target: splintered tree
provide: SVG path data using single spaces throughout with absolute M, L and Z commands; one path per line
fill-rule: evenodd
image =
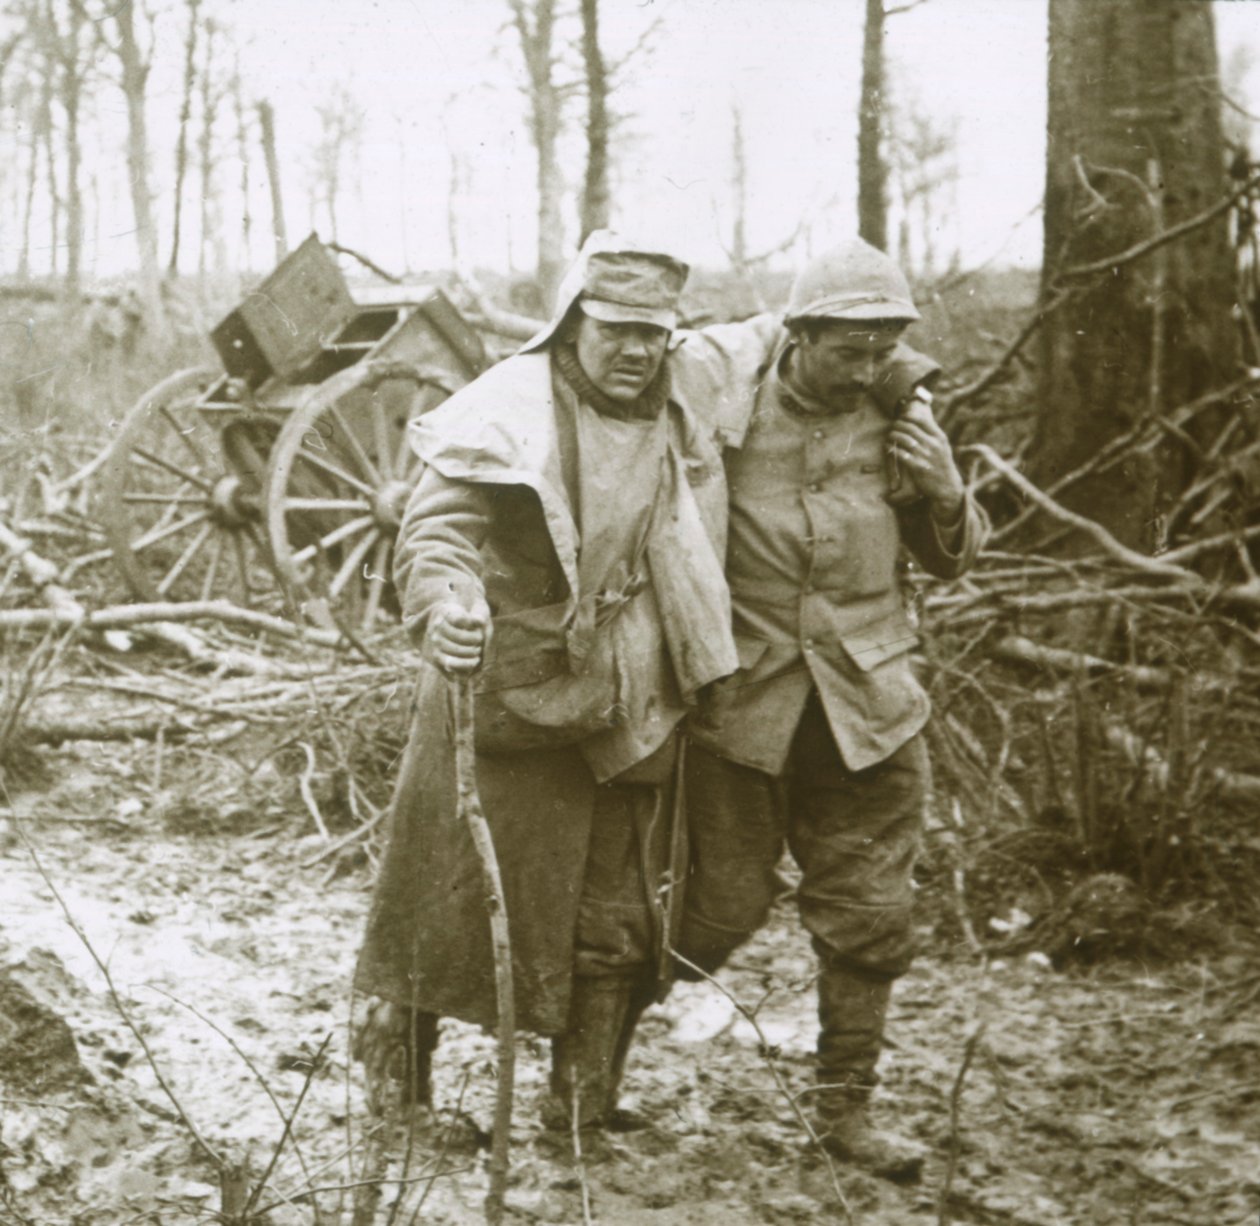
M 1235 293 L 1226 212 L 1228 189 L 1212 6 L 1205 0 L 1051 0 L 1049 10 L 1049 135 L 1046 185 L 1039 416 L 1031 454 L 1035 475 L 1045 485 L 1071 471 L 1142 420 L 1162 415 L 1226 383 L 1236 369 L 1236 330 L 1230 315 Z M 1201 416 L 1186 430 L 1168 432 L 1161 449 L 1135 453 L 1119 468 L 1075 484 L 1063 501 L 1099 521 L 1126 544 L 1153 551 L 1164 546 L 1167 508 L 1191 476 L 1197 445 L 1194 430 L 1212 425 Z

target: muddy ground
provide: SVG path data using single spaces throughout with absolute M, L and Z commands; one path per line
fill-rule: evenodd
M 359 1070 L 347 1060 L 350 973 L 371 873 L 363 857 L 318 859 L 324 847 L 291 782 L 266 765 L 246 779 L 230 750 L 167 750 L 159 779 L 152 744 L 111 747 L 81 744 L 48 751 L 9 778 L 0 813 L 0 1111 L 0 1222 L 30 1226 L 211 1222 L 222 1204 L 218 1173 L 190 1131 L 258 1183 L 305 1088 L 291 1136 L 251 1209 L 266 1223 L 346 1223 L 364 1144 Z M 932 1148 L 922 1182 L 903 1188 L 841 1169 L 837 1184 L 854 1222 L 898 1226 L 945 1222 L 1029 1226 L 1148 1224 L 1238 1225 L 1260 1221 L 1260 953 L 1241 936 L 1175 961 L 1127 961 L 1056 971 L 1037 952 L 981 959 L 955 940 L 942 905 L 924 899 L 926 954 L 898 988 L 878 1112 Z M 846 1221 L 836 1187 L 777 1089 L 755 1031 L 714 986 L 686 985 L 644 1019 L 624 1098 L 650 1125 L 592 1142 L 581 1166 L 538 1126 L 536 1104 L 547 1070 L 543 1043 L 521 1038 L 508 1221 L 583 1223 L 583 1173 L 594 1223 L 671 1226 Z M 479 1223 L 493 1090 L 493 1041 L 448 1022 L 439 1055 L 436 1120 L 418 1128 L 405 1174 L 396 1163 L 377 1218 L 383 1223 L 402 1188 L 395 1222 Z M 788 901 L 722 981 L 756 1016 L 789 1087 L 805 1086 L 814 1028 L 810 954 Z M 93 957 L 67 921 L 49 880 L 104 965 L 136 1032 L 129 1030 Z M 155 1065 L 188 1119 L 183 1123 L 156 1078 Z

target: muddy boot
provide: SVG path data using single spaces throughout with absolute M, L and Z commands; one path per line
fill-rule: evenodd
M 432 1109 L 432 1059 L 438 1043 L 438 1018 L 436 1014 L 414 1011 L 405 1056 L 402 1095 L 403 1103 Z
M 567 1130 L 572 1127 L 575 1093 L 579 1127 L 586 1128 L 604 1125 L 615 1106 L 618 1086 L 633 1024 L 631 1003 L 636 991 L 634 981 L 621 976 L 599 977 L 578 976 L 573 981 L 568 1030 L 552 1039 L 552 1065 L 549 1093 L 541 1108 L 543 1123 L 548 1129 Z
M 820 1038 L 818 1047 L 817 1088 L 813 1095 L 815 1128 L 824 1147 L 837 1158 L 896 1182 L 917 1180 L 925 1155 L 924 1149 L 911 1139 L 873 1128 L 869 1113 L 869 1098 L 877 1081 L 876 1066 L 882 1044 L 885 1017 L 891 993 L 891 981 L 876 979 L 840 968 L 824 966 L 819 979 Z
M 606 1123 L 611 1130 L 621 1132 L 634 1131 L 648 1126 L 648 1120 L 637 1113 L 618 1106 L 618 1098 L 626 1061 L 638 1023 L 643 1013 L 656 999 L 655 984 L 634 983 L 631 988 L 626 1010 L 614 1049 L 609 1080 L 608 1105 Z
M 363 1062 L 370 1098 L 379 1111 L 390 1098 L 402 1105 L 430 1108 L 432 1097 L 431 1074 L 433 1053 L 438 1042 L 438 1019 L 436 1015 L 406 1008 L 374 997 L 368 1004 L 365 1016 L 356 1033 L 353 1049 L 353 1057 Z

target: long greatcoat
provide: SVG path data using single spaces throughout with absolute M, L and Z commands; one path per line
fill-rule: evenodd
M 503 876 L 513 955 L 518 1026 L 547 1034 L 563 1031 L 567 1020 L 576 921 L 596 789 L 614 768 L 600 752 L 600 687 L 611 669 L 597 600 L 579 581 L 581 542 L 564 465 L 574 443 L 552 389 L 551 360 L 545 352 L 509 358 L 417 423 L 412 441 L 428 466 L 406 511 L 395 563 L 406 625 L 420 639 L 434 604 L 454 598 L 466 604 L 484 593 L 495 619 L 486 665 L 478 677 L 477 722 L 484 735 L 477 757 L 478 784 Z M 388 844 L 357 969 L 356 987 L 399 1004 L 488 1026 L 495 1019 L 494 977 L 484 890 L 473 846 L 456 813 L 449 680 L 425 662 L 416 687 L 411 732 L 395 792 Z M 678 689 L 684 698 L 736 666 L 728 594 L 722 574 L 727 493 L 713 429 L 701 426 L 681 391 L 666 404 L 666 460 L 643 551 L 648 587 L 627 595 L 622 632 L 638 618 L 658 616 Z M 704 389 L 694 372 L 686 386 Z M 578 705 L 564 710 L 570 692 Z

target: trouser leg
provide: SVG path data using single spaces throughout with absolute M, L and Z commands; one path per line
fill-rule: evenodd
M 726 760 L 694 744 L 688 747 L 685 775 L 686 805 L 690 858 L 678 952 L 708 974 L 718 969 L 728 957 L 764 923 L 781 886 L 775 871 L 784 846 L 784 825 L 780 790 L 774 778 L 755 769 Z M 678 975 L 685 979 L 698 977 L 687 965 L 680 963 Z
M 922 1163 L 921 1147 L 871 1127 L 867 1105 L 875 1083 L 893 981 L 909 967 L 913 952 L 911 875 L 919 840 L 928 773 L 925 749 L 918 737 L 882 763 L 863 771 L 849 771 L 838 754 L 820 705 L 812 700 L 794 741 L 789 786 L 790 844 L 803 873 L 798 895 L 801 913 L 820 959 L 817 1085 L 814 1095 L 815 1117 L 829 1149 L 842 1158 L 893 1178 L 914 1177 Z
M 655 997 L 661 916 L 653 895 L 668 863 L 670 845 L 668 763 L 664 763 L 661 783 L 613 783 L 598 788 L 575 940 L 575 962 L 568 1023 L 564 1032 L 553 1039 L 550 1098 L 543 1108 L 544 1122 L 553 1127 L 568 1127 L 575 1109 L 581 1127 L 605 1122 L 616 1108 L 618 1091 L 638 1019 Z

